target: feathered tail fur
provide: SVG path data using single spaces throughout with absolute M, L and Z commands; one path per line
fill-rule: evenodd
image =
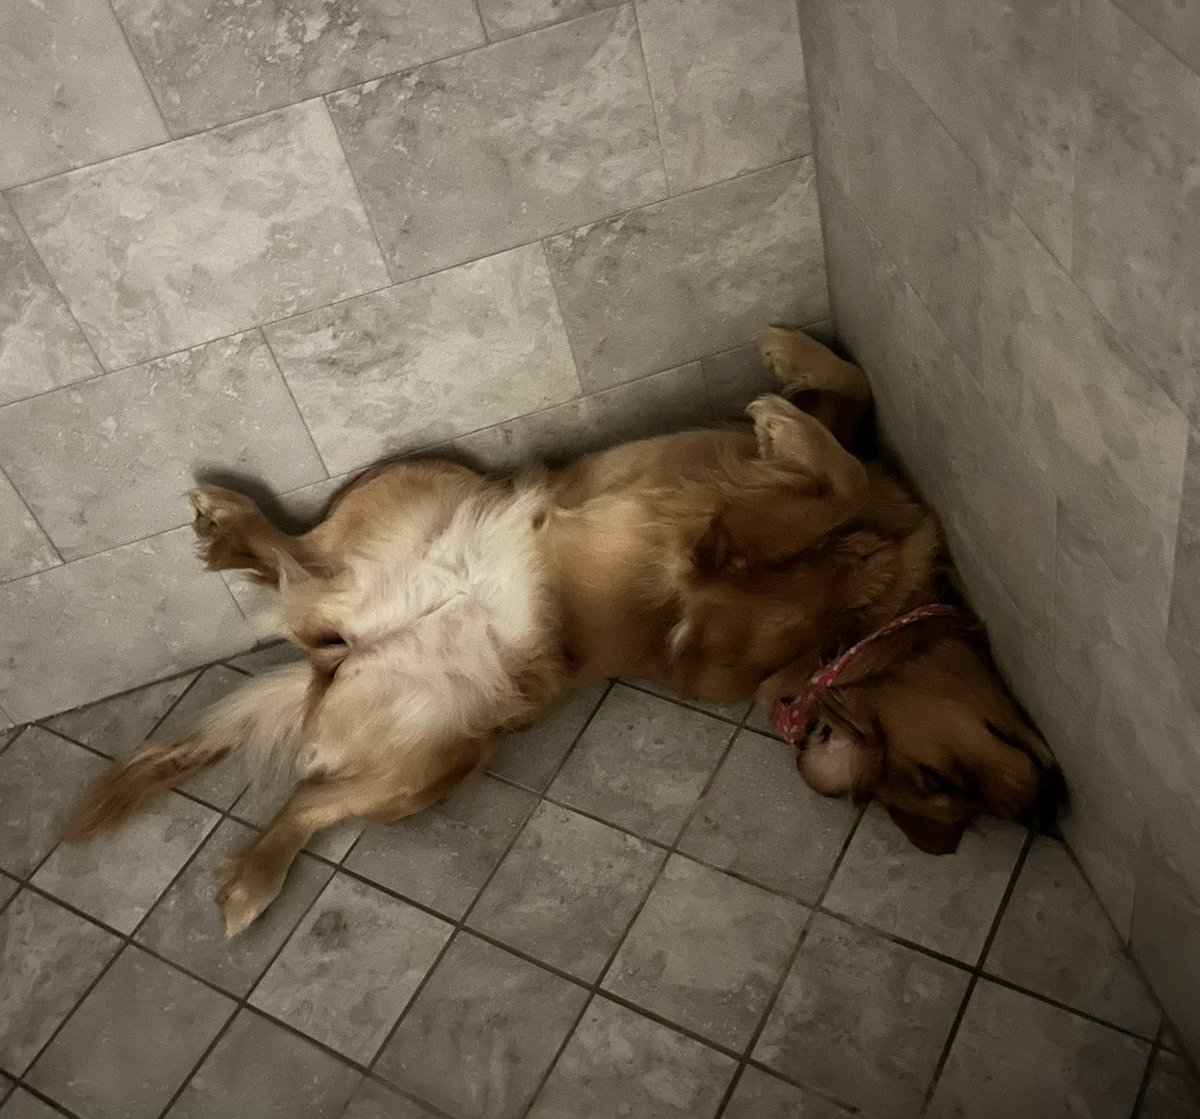
M 147 742 L 128 757 L 117 761 L 85 794 L 62 829 L 63 840 L 80 844 L 98 835 L 115 830 L 170 789 L 235 752 L 244 754 L 251 768 L 260 769 L 277 762 L 293 751 L 299 739 L 311 670 L 307 663 L 292 664 L 256 679 L 209 710 L 192 729 L 179 738 L 164 742 Z

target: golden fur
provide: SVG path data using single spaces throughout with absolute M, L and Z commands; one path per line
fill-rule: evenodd
M 236 750 L 284 759 L 296 773 L 296 789 L 270 826 L 235 860 L 219 896 L 230 936 L 246 927 L 274 899 L 295 856 L 315 831 L 349 815 L 392 821 L 431 805 L 482 764 L 503 734 L 531 723 L 572 690 L 613 675 L 653 680 L 697 701 L 772 700 L 795 694 L 818 664 L 904 611 L 945 595 L 945 558 L 937 522 L 894 475 L 849 453 L 871 402 L 863 372 L 799 332 L 772 328 L 760 338 L 760 350 L 779 378 L 782 395 L 763 397 L 748 408 L 752 427 L 684 433 L 630 444 L 582 458 L 564 468 L 495 479 L 441 458 L 403 461 L 373 467 L 339 494 L 319 526 L 293 537 L 272 525 L 250 499 L 228 490 L 205 486 L 192 493 L 201 556 L 212 570 L 243 568 L 277 591 L 279 632 L 307 650 L 308 661 L 253 681 L 176 742 L 147 744 L 112 769 L 82 800 L 64 833 L 75 842 L 118 826 L 153 797 Z M 818 703 L 819 721 L 799 754 L 800 771 L 814 788 L 829 795 L 876 796 L 915 843 L 929 851 L 950 851 L 975 813 L 1050 818 L 1061 795 L 1061 778 L 1048 750 L 1000 684 L 978 635 L 959 623 L 932 620 L 876 643 Z

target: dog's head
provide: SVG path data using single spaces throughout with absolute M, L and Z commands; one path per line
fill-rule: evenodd
M 809 785 L 826 796 L 875 797 L 908 838 L 921 850 L 937 854 L 953 853 L 970 821 L 982 813 L 1044 828 L 1051 827 L 1067 796 L 1063 775 L 1044 740 L 1013 702 L 981 650 L 965 641 L 953 640 L 920 652 L 865 682 L 822 697 L 820 715 L 798 747 L 798 767 Z

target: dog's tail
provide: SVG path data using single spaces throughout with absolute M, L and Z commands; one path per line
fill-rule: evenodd
M 200 771 L 210 767 L 235 752 L 246 754 L 252 767 L 257 769 L 278 761 L 296 746 L 303 721 L 311 671 L 307 662 L 287 666 L 260 677 L 210 709 L 188 733 L 167 742 L 147 742 L 128 757 L 117 761 L 85 794 L 62 829 L 63 840 L 78 844 L 116 829 L 163 794 Z

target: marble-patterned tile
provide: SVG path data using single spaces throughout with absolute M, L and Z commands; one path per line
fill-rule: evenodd
M 780 742 L 749 731 L 741 731 L 678 843 L 680 851 L 804 901 L 815 902 L 858 817 L 858 809 L 846 801 L 821 797 L 808 788 L 796 770 L 792 749 Z
M 729 724 L 620 684 L 611 690 L 548 790 L 549 796 L 661 843 L 672 843 L 706 785 L 733 732 Z
M 338 1119 L 439 1119 L 434 1113 L 416 1101 L 400 1095 L 376 1081 L 364 1078 L 360 1083 L 343 1111 L 339 1112 Z
M 47 717 L 251 646 L 254 638 L 220 578 L 200 571 L 194 555 L 190 528 L 167 533 L 0 586 L 0 615 L 7 621 L 0 635 L 0 706 L 20 723 Z M 80 635 L 103 633 L 102 656 L 93 641 L 80 641 Z
M 415 0 L 372 0 L 345 8 L 312 2 L 292 4 L 281 10 L 269 4 L 220 0 L 200 6 L 170 4 L 167 0 L 116 0 L 113 6 L 167 122 L 176 136 L 284 106 L 317 95 L 479 46 L 485 39 L 472 0 L 446 0 L 434 6 Z
M 1194 694 L 1200 695 L 1200 645 L 1195 638 L 1200 632 L 1200 432 L 1191 428 L 1188 438 L 1179 520 L 1175 545 L 1166 640 L 1168 650 Z
M 968 984 L 968 973 L 873 934 L 825 916 L 815 917 L 754 1051 L 755 1060 L 878 1119 L 900 1119 L 917 1114 Z
M 984 964 L 986 972 L 1151 1039 L 1157 1030 L 1161 1013 L 1105 913 L 1063 843 L 1039 836 L 1027 856 Z
M 167 741 L 188 733 L 208 709 L 249 682 L 246 676 L 224 665 L 214 665 L 205 669 L 157 727 L 153 735 L 157 741 Z M 238 799 L 249 781 L 249 772 L 243 760 L 236 754 L 188 779 L 180 788 L 188 794 L 221 811 L 228 810 Z
M 374 1068 L 384 1079 L 462 1119 L 514 1119 L 521 1116 L 588 998 L 588 991 L 464 932 L 456 938 L 382 1052 Z
M 0 472 L 0 583 L 60 565 L 62 560 L 25 502 L 4 475 Z M 6 413 L 0 408 L 0 427 Z
M 1107 0 L 1081 0 L 1081 110 L 1076 193 L 1074 276 L 1152 376 L 1193 419 L 1200 418 L 1200 395 L 1195 371 L 1200 359 L 1200 319 L 1194 295 L 1200 282 L 1200 203 L 1195 190 L 1195 136 L 1200 126 L 1200 77 Z
M 570 350 L 541 248 L 532 244 L 274 325 L 265 332 L 328 468 L 336 475 L 395 452 L 428 446 L 493 422 L 573 398 L 580 391 Z
M 981 978 L 973 992 L 926 1115 L 933 1119 L 1007 1119 L 1014 1115 L 1062 1116 L 1087 1115 L 1096 1119 L 1125 1119 L 1132 1111 L 1149 1051 L 1148 1044 Z
M 745 419 L 745 407 L 760 395 L 778 390 L 778 385 L 774 376 L 763 362 L 754 344 L 747 344 L 702 358 L 701 364 L 714 419 L 734 421 Z
M 747 1066 L 743 1071 L 726 1107 L 722 1113 L 722 1119 L 848 1119 L 851 1113 L 834 1103 L 795 1086 L 753 1066 Z
M 1200 72 L 1200 7 L 1195 0 L 1114 0 L 1115 3 L 1195 71 Z
M 827 318 L 828 304 L 813 160 L 805 158 L 653 205 L 546 240 L 545 246 L 584 388 L 595 391 L 742 344 L 766 323 L 780 321 L 803 324 Z
M 543 791 L 553 777 L 605 693 L 605 684 L 590 687 L 574 694 L 531 729 L 509 736 L 503 741 L 489 763 L 488 771 L 539 792 Z
M 1078 0 L 1050 0 L 1034 5 L 1008 0 L 998 3 L 943 0 L 898 0 L 895 14 L 897 67 L 993 184 L 998 187 L 1060 262 L 1070 264 L 1077 96 Z
M 701 0 L 687 4 L 676 0 L 638 0 L 637 16 L 670 189 L 675 195 L 809 153 L 811 144 L 797 5 L 786 0 Z
M 478 0 L 478 5 L 487 34 L 491 40 L 504 39 L 556 23 L 586 15 L 598 9 L 618 6 L 623 0 Z
M 1137 1119 L 1200 1119 L 1200 1082 L 1185 1060 L 1177 1055 L 1160 1050 L 1154 1056 L 1152 1069 L 1140 1110 Z
M 111 757 L 124 753 L 144 740 L 195 679 L 194 674 L 187 674 L 131 691 L 45 721 L 46 728 Z
M 156 1119 L 234 1010 L 234 1001 L 130 945 L 124 950 L 35 1063 L 28 1075 L 28 1082 L 78 1113 L 99 1119 Z
M 252 994 L 250 1003 L 362 1064 L 371 1060 L 451 934 L 452 925 L 363 884 L 337 874 L 325 888 Z
M 595 997 L 528 1114 L 529 1119 L 612 1119 L 635 1115 L 642 1119 L 713 1119 L 736 1066 L 733 1059 L 599 996 Z
M 329 1119 L 343 1116 L 359 1080 L 358 1073 L 315 1045 L 244 1007 L 167 1113 L 170 1119 L 242 1119 L 250 1116 L 295 1119 Z
M 59 846 L 41 866 L 31 880 L 34 885 L 126 934 L 131 933 L 218 822 L 218 814 L 205 807 L 173 793 L 110 837 L 101 837 L 84 846 Z
M 183 496 L 198 475 L 227 464 L 282 491 L 325 479 L 325 471 L 261 334 L 255 330 L 0 408 L 0 463 L 67 561 L 190 523 L 194 512 Z
M 666 196 L 666 187 L 632 5 L 626 5 L 329 96 L 330 110 L 394 280 L 408 279 L 503 250 Z
M 0 196 L 0 405 L 99 374 L 101 369 L 88 344 L 5 199 Z
M 0 1108 L 0 1119 L 61 1119 L 62 1113 L 25 1089 L 18 1087 Z
M 104 366 L 112 370 L 385 285 L 388 277 L 324 105 L 317 99 L 9 192 L 10 201 Z
M 484 468 L 494 470 L 516 469 L 537 461 L 556 463 L 623 442 L 709 425 L 711 417 L 700 365 L 690 363 L 475 432 L 454 441 L 457 448 Z
M 77 797 L 106 767 L 103 759 L 37 726 L 23 731 L 10 746 L 0 754 L 0 867 L 16 876 L 23 877 L 34 870 L 56 843 L 58 827 Z
M 829 909 L 969 964 L 976 963 L 1007 886 L 1026 834 L 1017 826 L 981 816 L 964 835 L 956 853 L 948 856 L 931 856 L 913 847 L 878 804 L 872 804 L 864 815 L 823 901 Z
M 346 860 L 346 868 L 455 920 L 464 914 L 534 807 L 535 795 L 488 777 L 462 786 L 440 804 L 386 827 L 368 827 Z
M 468 925 L 588 982 L 598 977 L 650 885 L 666 853 L 640 840 L 555 805 L 544 803 L 538 807 L 472 910 Z
M 15 1075 L 21 1075 L 121 945 L 118 937 L 26 888 L 0 914 L 0 1067 Z
M 247 994 L 332 875 L 332 868 L 302 854 L 290 870 L 282 892 L 261 917 L 235 939 L 227 940 L 216 898 L 220 873 L 225 863 L 255 838 L 255 831 L 235 821 L 226 819 L 213 831 L 197 855 L 156 904 L 138 931 L 136 940 L 158 954 L 238 997 Z
M 0 15 L 0 103 L 6 107 L 0 118 L 0 189 L 165 141 L 168 134 L 109 5 L 102 0 L 61 0 L 53 4 L 20 3 L 5 5 Z
M 1019 219 L 998 202 L 988 208 L 981 231 L 984 293 L 980 311 L 983 379 L 1006 378 L 1022 399 L 1019 429 L 1025 446 L 1062 498 L 1061 512 L 1135 596 L 1158 633 L 1165 634 L 1175 536 L 1178 523 L 1188 420 L 1165 393 L 1138 373 L 1121 341 Z
M 602 988 L 712 1041 L 740 1052 L 748 1043 L 787 964 L 808 914 L 803 906 L 674 854 L 669 860 L 626 937 L 603 982 Z

